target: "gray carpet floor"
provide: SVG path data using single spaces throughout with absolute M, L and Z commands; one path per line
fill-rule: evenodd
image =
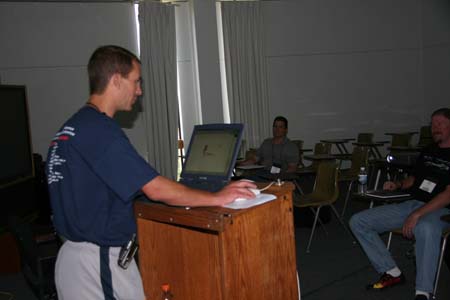
M 306 253 L 306 247 L 311 228 L 305 227 L 296 227 L 297 266 L 300 280 L 302 300 L 359 300 L 363 299 L 374 300 L 393 300 L 414 299 L 414 287 L 415 275 L 414 258 L 408 257 L 406 253 L 414 247 L 411 242 L 399 236 L 394 236 L 391 249 L 393 255 L 406 277 L 406 284 L 379 292 L 365 290 L 365 285 L 377 279 L 379 275 L 374 271 L 362 250 L 343 229 L 333 217 L 325 226 L 328 234 L 320 227 L 317 228 L 310 253 Z M 21 273 L 16 274 L 0 275 L 0 300 L 35 300 L 36 298 L 28 287 Z M 437 296 L 439 300 L 450 300 L 450 273 L 445 263 L 442 269 Z M 352 201 L 348 216 L 355 212 L 366 208 L 368 204 Z M 339 204 L 343 201 L 339 200 L 337 204 L 338 211 L 340 209 Z

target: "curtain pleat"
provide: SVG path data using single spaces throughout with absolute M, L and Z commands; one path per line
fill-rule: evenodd
M 260 2 L 222 2 L 222 12 L 223 34 L 228 97 L 231 122 L 245 123 L 244 138 L 247 142 L 245 146 L 254 148 L 258 147 L 264 139 L 271 134 L 271 122 L 269 118 L 268 96 L 266 63 L 264 51 L 262 11 Z
M 176 179 L 177 169 L 178 113 L 176 57 L 175 14 L 173 6 L 149 1 L 139 3 L 139 16 L 142 71 L 143 101 L 145 124 L 147 136 L 148 162 L 154 166 L 162 175 L 172 179 Z

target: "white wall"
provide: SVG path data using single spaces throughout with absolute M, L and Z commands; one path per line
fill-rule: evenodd
M 137 48 L 133 6 L 128 3 L 106 3 L 102 4 L 80 3 L 15 3 L 1 2 L 0 8 L 0 76 L 3 84 L 27 85 L 33 147 L 34 152 L 42 154 L 45 159 L 49 143 L 54 134 L 66 119 L 84 105 L 88 98 L 88 83 L 86 66 L 90 55 L 100 45 L 115 44 L 125 47 L 136 53 Z M 119 122 L 124 126 L 128 135 L 141 154 L 146 154 L 143 122 L 139 114 L 135 112 L 130 115 L 118 115 Z
M 338 137 L 354 137 L 360 131 L 374 131 L 378 140 L 387 138 L 383 134 L 388 131 L 413 130 L 428 122 L 430 112 L 439 107 L 448 105 L 450 98 L 450 7 L 448 0 L 341 0 L 285 0 L 263 2 L 271 116 L 284 115 L 290 120 L 290 137 L 304 139 L 307 147 L 321 138 Z M 27 84 L 28 90 L 34 151 L 45 155 L 49 140 L 65 119 L 83 105 L 88 96 L 86 66 L 89 56 L 98 45 L 117 44 L 132 50 L 136 49 L 133 7 L 127 3 L 82 4 L 78 3 L 16 3 L 0 2 L 0 76 L 3 84 Z M 189 116 L 183 120 L 183 127 L 190 131 L 193 125 L 201 122 L 221 122 L 223 118 L 221 99 L 215 8 L 213 0 L 196 0 L 176 7 L 178 42 L 185 46 L 178 53 L 178 68 L 182 78 L 180 98 L 189 99 L 181 107 Z M 126 132 L 141 154 L 146 154 L 146 137 L 140 113 L 136 112 L 132 116 L 124 114 L 118 117 L 124 126 L 132 128 Z M 199 86 L 195 82 L 195 76 L 199 77 Z M 195 53 L 201 56 L 196 62 Z
M 272 116 L 285 115 L 290 121 L 289 137 L 304 140 L 308 147 L 322 138 L 355 137 L 358 132 L 374 132 L 377 140 L 386 140 L 385 132 L 406 131 L 417 131 L 419 127 L 429 122 L 429 115 L 434 109 L 448 105 L 450 98 L 450 53 L 449 49 L 450 25 L 449 2 L 444 0 L 437 1 L 423 0 L 368 0 L 364 1 L 352 0 L 335 1 L 329 0 L 301 0 L 295 1 L 264 1 L 264 15 L 267 61 L 269 77 L 270 111 Z

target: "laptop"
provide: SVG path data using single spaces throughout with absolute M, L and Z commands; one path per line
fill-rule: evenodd
M 194 126 L 193 133 L 188 147 L 179 182 L 187 186 L 198 189 L 215 192 L 223 188 L 230 180 L 236 161 L 242 140 L 243 124 L 238 124 L 207 124 Z

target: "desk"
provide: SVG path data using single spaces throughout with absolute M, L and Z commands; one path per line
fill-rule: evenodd
M 379 147 L 383 147 L 385 144 L 385 142 L 378 142 L 368 143 L 354 142 L 353 145 L 358 146 L 364 147 L 368 147 L 371 154 L 375 159 L 380 159 L 383 157 L 378 148 Z
M 343 138 L 341 139 L 330 139 L 320 140 L 320 142 L 325 143 L 334 144 L 338 150 L 340 154 L 349 154 L 349 152 L 346 147 L 345 144 L 356 139 L 351 138 Z
M 387 148 L 390 151 L 394 152 L 409 153 L 415 153 L 420 152 L 422 148 L 421 147 L 405 146 L 391 146 Z
M 277 195 L 277 199 L 248 209 L 236 210 L 220 207 L 207 207 L 186 209 L 182 207 L 174 207 L 152 202 L 135 202 L 135 213 L 137 218 L 139 249 L 139 262 L 146 299 L 159 299 L 161 292 L 160 286 L 164 283 L 169 283 L 175 299 L 192 300 L 204 299 L 219 300 L 267 300 L 277 299 L 298 300 L 292 195 L 294 187 L 291 183 L 286 183 L 282 186 L 273 186 L 266 192 Z
M 295 172 L 290 172 L 272 173 L 268 173 L 268 172 L 264 174 L 259 174 L 259 177 L 266 180 L 275 181 L 275 182 L 279 180 L 284 181 L 290 182 L 294 184 L 298 192 L 303 195 L 304 193 L 301 187 L 298 182 L 299 178 L 299 175 L 305 175 L 300 172 L 299 173 Z
M 408 132 L 389 132 L 384 134 L 387 135 L 392 136 L 401 135 L 405 135 L 405 134 L 413 136 L 412 135 L 418 134 L 418 132 L 416 131 L 410 131 Z
M 350 154 L 314 154 L 312 155 L 306 155 L 303 157 L 307 160 L 311 160 L 312 161 L 311 167 L 316 171 L 320 162 L 323 161 L 331 160 L 335 160 L 338 158 L 335 156 L 339 155 L 342 156 L 346 156 Z M 307 173 L 311 171 L 299 171 L 296 173 L 301 174 L 309 174 Z
M 307 160 L 315 161 L 328 160 L 335 160 L 336 158 L 337 157 L 331 154 L 313 154 L 311 155 L 306 155 L 303 157 Z
M 413 135 L 419 133 L 417 132 L 401 132 L 399 133 L 385 133 L 385 135 L 387 135 L 391 136 L 391 147 L 398 147 L 396 146 L 405 147 L 409 147 L 411 144 L 411 140 Z
M 235 168 L 235 176 L 242 177 L 248 176 L 252 176 L 264 169 L 264 166 L 260 165 L 252 164 L 254 165 L 236 165 Z
M 366 202 L 370 202 L 369 208 L 372 208 L 374 204 L 389 204 L 402 202 L 408 200 L 413 199 L 413 196 L 409 195 L 407 196 L 403 196 L 388 198 L 381 198 L 366 194 L 352 193 L 352 198 L 360 200 Z

